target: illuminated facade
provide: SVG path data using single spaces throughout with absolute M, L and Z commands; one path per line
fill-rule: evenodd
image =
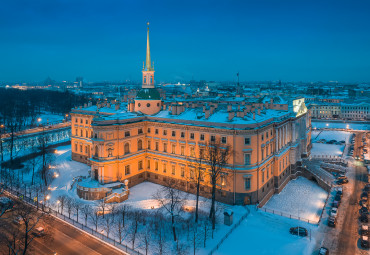
M 91 165 L 91 177 L 102 183 L 109 183 L 129 179 L 129 187 L 145 181 L 162 184 L 169 179 L 177 179 L 180 184 L 180 189 L 192 193 L 196 191 L 194 183 L 194 163 L 201 149 L 207 142 L 218 141 L 222 144 L 229 144 L 233 151 L 219 183 L 216 199 L 231 204 L 240 204 L 259 203 L 265 201 L 272 195 L 282 189 L 296 173 L 302 156 L 307 156 L 310 146 L 311 126 L 309 113 L 302 102 L 295 102 L 294 109 L 290 110 L 287 104 L 282 107 L 274 104 L 273 100 L 264 103 L 250 102 L 246 100 L 234 105 L 218 101 L 208 101 L 202 104 L 189 102 L 175 102 L 164 104 L 154 86 L 154 71 L 150 64 L 149 33 L 148 29 L 147 54 L 146 65 L 143 71 L 143 84 L 135 99 L 124 103 L 115 101 L 100 105 L 77 108 L 72 110 L 72 159 Z M 205 174 L 202 180 L 201 195 L 209 198 L 211 189 L 209 176 Z M 204 165 L 206 172 L 209 166 Z

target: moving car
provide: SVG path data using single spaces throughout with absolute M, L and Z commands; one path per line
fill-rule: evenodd
M 344 184 L 348 183 L 348 179 L 339 179 L 338 181 L 337 179 L 337 184 L 341 185 Z
M 38 237 L 41 237 L 45 235 L 45 232 L 43 227 L 37 227 L 34 232 L 34 235 Z
M 361 207 L 360 212 L 360 214 L 368 214 L 368 210 L 367 207 Z
M 291 227 L 289 231 L 290 233 L 291 234 L 301 236 L 307 236 L 308 234 L 308 233 L 307 229 L 306 229 L 302 227 L 292 227 L 292 229 Z

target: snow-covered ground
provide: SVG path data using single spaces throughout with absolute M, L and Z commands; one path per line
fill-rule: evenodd
M 223 255 L 236 254 L 247 254 L 270 255 L 274 254 L 291 255 L 298 255 L 312 254 L 315 243 L 315 238 L 318 226 L 305 223 L 300 221 L 271 214 L 260 211 L 256 211 L 252 209 L 251 212 L 238 228 L 230 235 L 215 254 Z M 305 227 L 309 232 L 309 237 L 300 237 L 292 235 L 289 232 L 290 227 L 298 227 L 296 226 Z
M 343 131 L 328 131 L 322 130 L 324 131 L 312 131 L 311 133 L 311 137 L 313 142 L 317 141 L 321 139 L 325 139 L 327 141 L 333 140 L 340 141 L 345 141 L 347 144 L 352 133 L 351 132 Z
M 320 143 L 312 143 L 313 146 L 311 150 L 311 155 L 313 156 L 317 155 L 321 156 L 325 155 L 330 156 L 342 156 L 345 146 L 345 145 L 324 144 Z
M 273 195 L 263 208 L 280 212 L 297 217 L 301 217 L 307 220 L 314 222 L 318 222 L 326 200 L 328 193 L 320 187 L 315 183 L 303 177 L 298 177 L 298 178 L 289 182 L 282 191 L 278 194 Z
M 370 123 L 362 123 L 342 122 L 333 122 L 327 121 L 329 122 L 321 121 L 313 121 L 311 122 L 313 130 L 315 128 L 324 128 L 343 129 L 362 130 L 370 130 Z

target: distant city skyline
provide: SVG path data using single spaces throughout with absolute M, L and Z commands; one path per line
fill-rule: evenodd
M 41 81 L 49 77 L 56 80 L 73 80 L 81 75 L 86 81 L 140 80 L 142 64 L 145 59 L 146 35 L 146 23 L 150 21 L 152 62 L 154 60 L 156 82 L 167 81 L 200 80 L 229 81 L 236 80 L 236 73 L 240 72 L 240 81 L 263 81 L 272 80 L 313 82 L 317 81 L 362 82 L 370 81 L 370 17 L 368 13 L 370 6 L 368 1 L 221 1 L 188 1 L 179 3 L 171 1 L 84 1 L 80 0 L 50 1 L 15 1 L 4 2 L 0 11 L 2 30 L 0 36 L 0 81 Z

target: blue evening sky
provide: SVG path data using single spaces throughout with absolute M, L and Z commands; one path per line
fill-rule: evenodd
M 193 79 L 216 80 L 234 80 L 239 70 L 241 81 L 264 80 L 303 81 L 332 81 L 353 82 L 370 81 L 370 1 L 364 0 L 335 1 L 297 0 L 292 1 L 278 0 L 213 1 L 190 0 L 184 1 L 94 0 L 0 0 L 0 81 L 26 81 L 43 80 L 48 76 L 57 80 L 74 80 L 76 76 L 82 76 L 88 81 L 119 80 L 140 80 L 142 63 L 145 59 L 146 35 L 146 22 L 150 21 L 150 32 L 152 59 L 155 63 L 156 81 L 180 81 Z

